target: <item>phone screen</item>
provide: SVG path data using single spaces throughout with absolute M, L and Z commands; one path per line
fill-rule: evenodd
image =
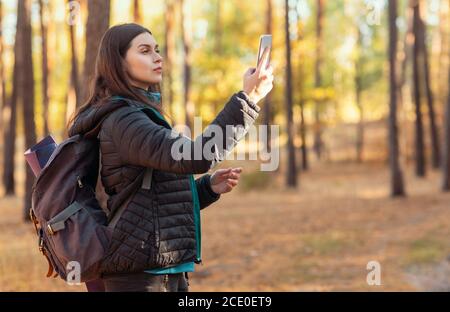
M 266 66 L 267 68 L 270 63 L 270 58 L 272 42 L 272 35 L 262 35 L 260 38 L 260 42 L 259 47 L 257 61 L 257 66 L 259 64 L 265 48 L 267 47 L 270 49 L 269 54 L 269 55 Z

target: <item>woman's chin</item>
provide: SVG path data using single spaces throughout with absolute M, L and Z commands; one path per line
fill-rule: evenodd
M 151 81 L 150 82 L 151 84 L 155 84 L 163 82 L 162 81 L 162 74 L 160 74 L 160 75 L 152 77 Z

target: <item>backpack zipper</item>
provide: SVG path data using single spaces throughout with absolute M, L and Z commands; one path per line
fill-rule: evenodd
M 84 184 L 83 184 L 79 175 L 77 175 L 77 182 L 79 187 L 82 188 L 84 187 Z

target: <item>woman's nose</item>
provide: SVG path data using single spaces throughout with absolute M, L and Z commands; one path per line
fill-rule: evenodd
M 155 61 L 155 63 L 162 63 L 163 61 L 163 57 L 161 55 L 157 54 L 158 55 Z

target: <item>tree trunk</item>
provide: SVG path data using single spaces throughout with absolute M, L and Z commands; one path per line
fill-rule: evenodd
M 36 144 L 36 134 L 34 116 L 34 82 L 32 56 L 32 40 L 31 17 L 31 0 L 19 1 L 19 8 L 23 11 L 22 15 L 23 19 L 19 25 L 22 29 L 22 49 L 20 56 L 22 59 L 22 73 L 20 76 L 21 80 L 19 84 L 21 92 L 21 101 L 23 109 L 23 114 L 25 138 L 25 147 L 28 148 Z M 29 210 L 31 206 L 31 198 L 32 188 L 35 177 L 31 169 L 24 160 L 26 170 L 25 193 L 23 214 L 23 218 L 25 221 L 29 221 Z
M 359 163 L 363 161 L 363 157 L 364 137 L 364 109 L 361 102 L 361 90 L 360 86 L 357 86 L 355 91 L 356 93 L 356 103 L 359 113 L 359 121 L 357 126 L 356 137 L 356 143 L 355 141 L 356 149 L 356 161 Z
M 425 93 L 426 95 L 430 126 L 431 143 L 432 147 L 432 164 L 433 168 L 439 168 L 440 164 L 439 134 L 438 133 L 434 108 L 434 102 L 433 95 L 431 87 L 430 78 L 430 72 L 428 56 L 428 52 L 426 44 L 426 26 L 420 16 L 418 17 L 419 29 L 419 41 L 421 56 L 422 61 L 425 86 Z M 421 4 L 418 2 L 418 6 Z
M 444 132 L 444 142 L 443 157 L 443 161 L 442 168 L 443 174 L 442 191 L 450 191 L 450 89 L 448 89 L 447 94 L 447 100 L 445 117 Z M 450 86 L 450 67 L 448 67 L 448 86 Z
M 292 104 L 293 106 L 292 91 L 292 81 L 291 58 L 290 36 L 289 27 L 289 9 L 288 0 L 285 0 L 285 34 L 286 56 L 286 82 L 285 97 L 286 119 L 288 141 L 287 142 L 287 163 L 286 182 L 288 187 L 295 187 L 297 184 L 297 174 L 295 157 L 294 138 L 295 134 L 294 130 L 293 117 Z
M 407 10 L 405 20 L 406 18 L 407 28 L 403 42 L 403 53 L 399 53 L 397 54 L 403 58 L 398 59 L 399 65 L 400 70 L 399 77 L 397 84 L 398 102 L 398 110 L 402 113 L 400 127 L 406 129 L 408 121 L 405 110 L 403 109 L 404 105 L 404 95 L 405 89 L 404 87 L 407 81 L 407 66 L 409 61 L 412 60 L 413 34 L 413 11 L 411 6 Z M 413 144 L 408 141 L 410 141 L 406 130 L 402 132 L 403 135 L 399 134 L 400 139 L 402 137 L 400 149 L 404 150 L 403 158 L 406 164 L 408 157 L 408 153 L 409 149 Z
M 138 0 L 134 0 L 133 3 L 133 16 L 134 22 L 141 25 L 142 23 L 142 16 L 141 12 L 140 1 Z
M 222 35 L 223 31 L 222 22 L 222 10 L 223 0 L 216 0 L 216 4 L 215 2 L 216 8 L 215 22 L 214 37 L 214 51 L 215 55 L 219 58 L 222 57 L 223 52 L 222 50 L 223 44 Z M 213 101 L 212 105 L 214 114 L 217 114 L 221 101 L 220 99 L 217 99 Z M 220 75 L 224 75 L 224 73 L 221 69 Z
M 23 49 L 23 26 L 24 14 L 23 2 L 18 0 L 17 7 L 17 16 L 16 31 L 14 49 L 14 59 L 13 78 L 12 93 L 10 98 L 6 103 L 5 112 L 6 118 L 4 119 L 9 121 L 8 125 L 5 124 L 4 138 L 5 146 L 4 144 L 3 171 L 3 180 L 5 195 L 15 195 L 15 164 L 14 159 L 16 144 L 16 138 L 17 108 L 19 100 L 19 96 L 22 92 L 21 85 L 23 70 L 23 57 L 21 57 Z
M 438 64 L 445 64 L 445 60 L 447 59 L 450 52 L 450 48 L 449 43 L 450 34 L 448 25 L 450 24 L 450 1 L 446 0 L 440 0 L 439 17 L 439 42 L 440 48 L 438 60 Z M 445 66 L 439 66 L 437 79 L 438 79 L 438 92 L 439 103 L 445 106 L 447 92 L 448 88 L 448 84 L 446 84 L 447 79 L 445 75 L 449 72 Z
M 165 2 L 165 41 L 164 58 L 165 76 L 163 77 L 165 86 L 164 87 L 167 97 L 168 101 L 166 101 L 167 105 L 167 110 L 171 116 L 173 111 L 171 109 L 174 104 L 173 77 L 173 65 L 175 58 L 175 48 L 176 50 L 175 41 L 175 20 L 175 3 L 173 0 L 169 0 Z
M 305 77 L 304 62 L 305 58 L 303 54 L 304 48 L 304 25 L 302 21 L 299 21 L 298 37 L 299 45 L 299 53 L 298 57 L 299 61 L 298 84 L 300 95 L 299 103 L 300 109 L 300 122 L 299 133 L 301 140 L 301 145 L 300 149 L 301 155 L 301 169 L 305 171 L 308 170 L 308 158 L 306 138 L 306 128 L 304 112 L 305 108 L 305 96 L 304 91 Z
M 100 1 L 88 1 L 88 14 L 86 28 L 86 44 L 84 64 L 83 77 L 84 82 L 81 95 L 82 99 L 76 101 L 78 106 L 88 99 L 90 82 L 94 75 L 95 71 L 95 62 L 100 42 L 103 35 L 109 27 L 110 11 L 110 0 L 104 0 Z
M 49 112 L 49 98 L 48 89 L 49 91 L 48 82 L 48 63 L 47 40 L 47 26 L 44 20 L 44 4 L 42 0 L 39 0 L 39 4 L 40 26 L 41 34 L 42 42 L 41 40 L 42 58 L 42 64 L 41 62 L 42 70 L 42 90 L 43 108 L 44 130 L 44 135 L 49 133 L 48 117 L 49 117 L 48 110 Z
M 420 14 L 418 1 L 412 0 L 411 4 L 413 7 L 413 31 L 414 35 L 413 56 L 412 58 L 413 62 L 413 95 L 415 106 L 416 117 L 415 126 L 415 147 L 416 169 L 416 175 L 420 177 L 425 176 L 426 170 L 425 162 L 423 126 L 421 106 L 420 73 L 419 65 L 420 49 Z
M 317 6 L 316 31 L 316 50 L 315 73 L 315 88 L 318 89 L 322 87 L 321 70 L 322 55 L 322 51 L 323 37 L 322 39 L 323 20 L 324 0 L 316 0 Z M 322 131 L 321 127 L 320 112 L 322 104 L 322 99 L 316 99 L 315 110 L 314 142 L 314 150 L 316 154 L 317 159 L 321 159 L 322 142 L 321 131 Z
M 191 76 L 191 34 L 192 32 L 190 11 L 187 10 L 190 9 L 190 4 L 189 0 L 180 0 L 181 25 L 182 29 L 182 38 L 184 55 L 183 78 L 183 84 L 184 88 L 183 95 L 183 102 L 185 109 L 185 125 L 193 132 L 192 126 L 194 111 L 194 107 L 192 102 L 190 98 Z
M 4 109 L 6 106 L 6 100 L 5 79 L 5 75 L 3 57 L 4 52 L 3 41 L 3 32 L 2 34 L 3 26 L 3 16 L 2 1 L 0 0 L 0 135 L 4 134 L 3 133 L 4 122 L 3 117 L 3 113 Z
M 397 45 L 397 28 L 396 24 L 397 12 L 397 0 L 392 0 L 388 2 L 389 26 L 389 71 L 390 101 L 389 124 L 389 160 L 391 175 L 391 196 L 403 196 L 405 193 L 403 179 L 403 175 L 399 160 L 398 134 L 397 121 L 397 84 L 396 67 Z
M 70 83 L 67 97 L 66 120 L 80 104 L 79 103 L 81 100 L 81 92 L 80 87 L 79 76 L 78 59 L 76 49 L 75 29 L 76 23 L 69 23 L 70 50 L 71 50 L 71 68 Z
M 307 151 L 306 134 L 306 129 L 304 113 L 305 101 L 303 96 L 301 96 L 300 101 L 300 127 L 299 132 L 300 130 L 301 146 L 300 148 L 301 152 L 301 168 L 306 172 L 309 168 L 308 155 Z
M 267 126 L 267 131 L 266 150 L 269 152 L 271 149 L 271 134 L 270 130 L 271 130 L 270 126 L 273 122 L 272 105 L 272 93 L 270 93 L 264 98 L 263 117 L 263 124 Z M 266 3 L 267 7 L 266 16 L 266 34 L 273 34 L 272 28 L 273 12 L 273 5 L 272 0 L 267 0 Z
M 359 53 L 355 62 L 355 79 L 354 77 L 355 85 L 355 91 L 356 105 L 358 109 L 359 113 L 359 121 L 357 126 L 355 146 L 356 148 L 356 162 L 362 162 L 363 156 L 364 131 L 364 112 L 361 100 L 362 86 L 362 67 L 363 65 L 361 60 L 362 46 L 362 35 L 358 25 L 357 30 L 358 35 L 357 42 L 357 49 Z

